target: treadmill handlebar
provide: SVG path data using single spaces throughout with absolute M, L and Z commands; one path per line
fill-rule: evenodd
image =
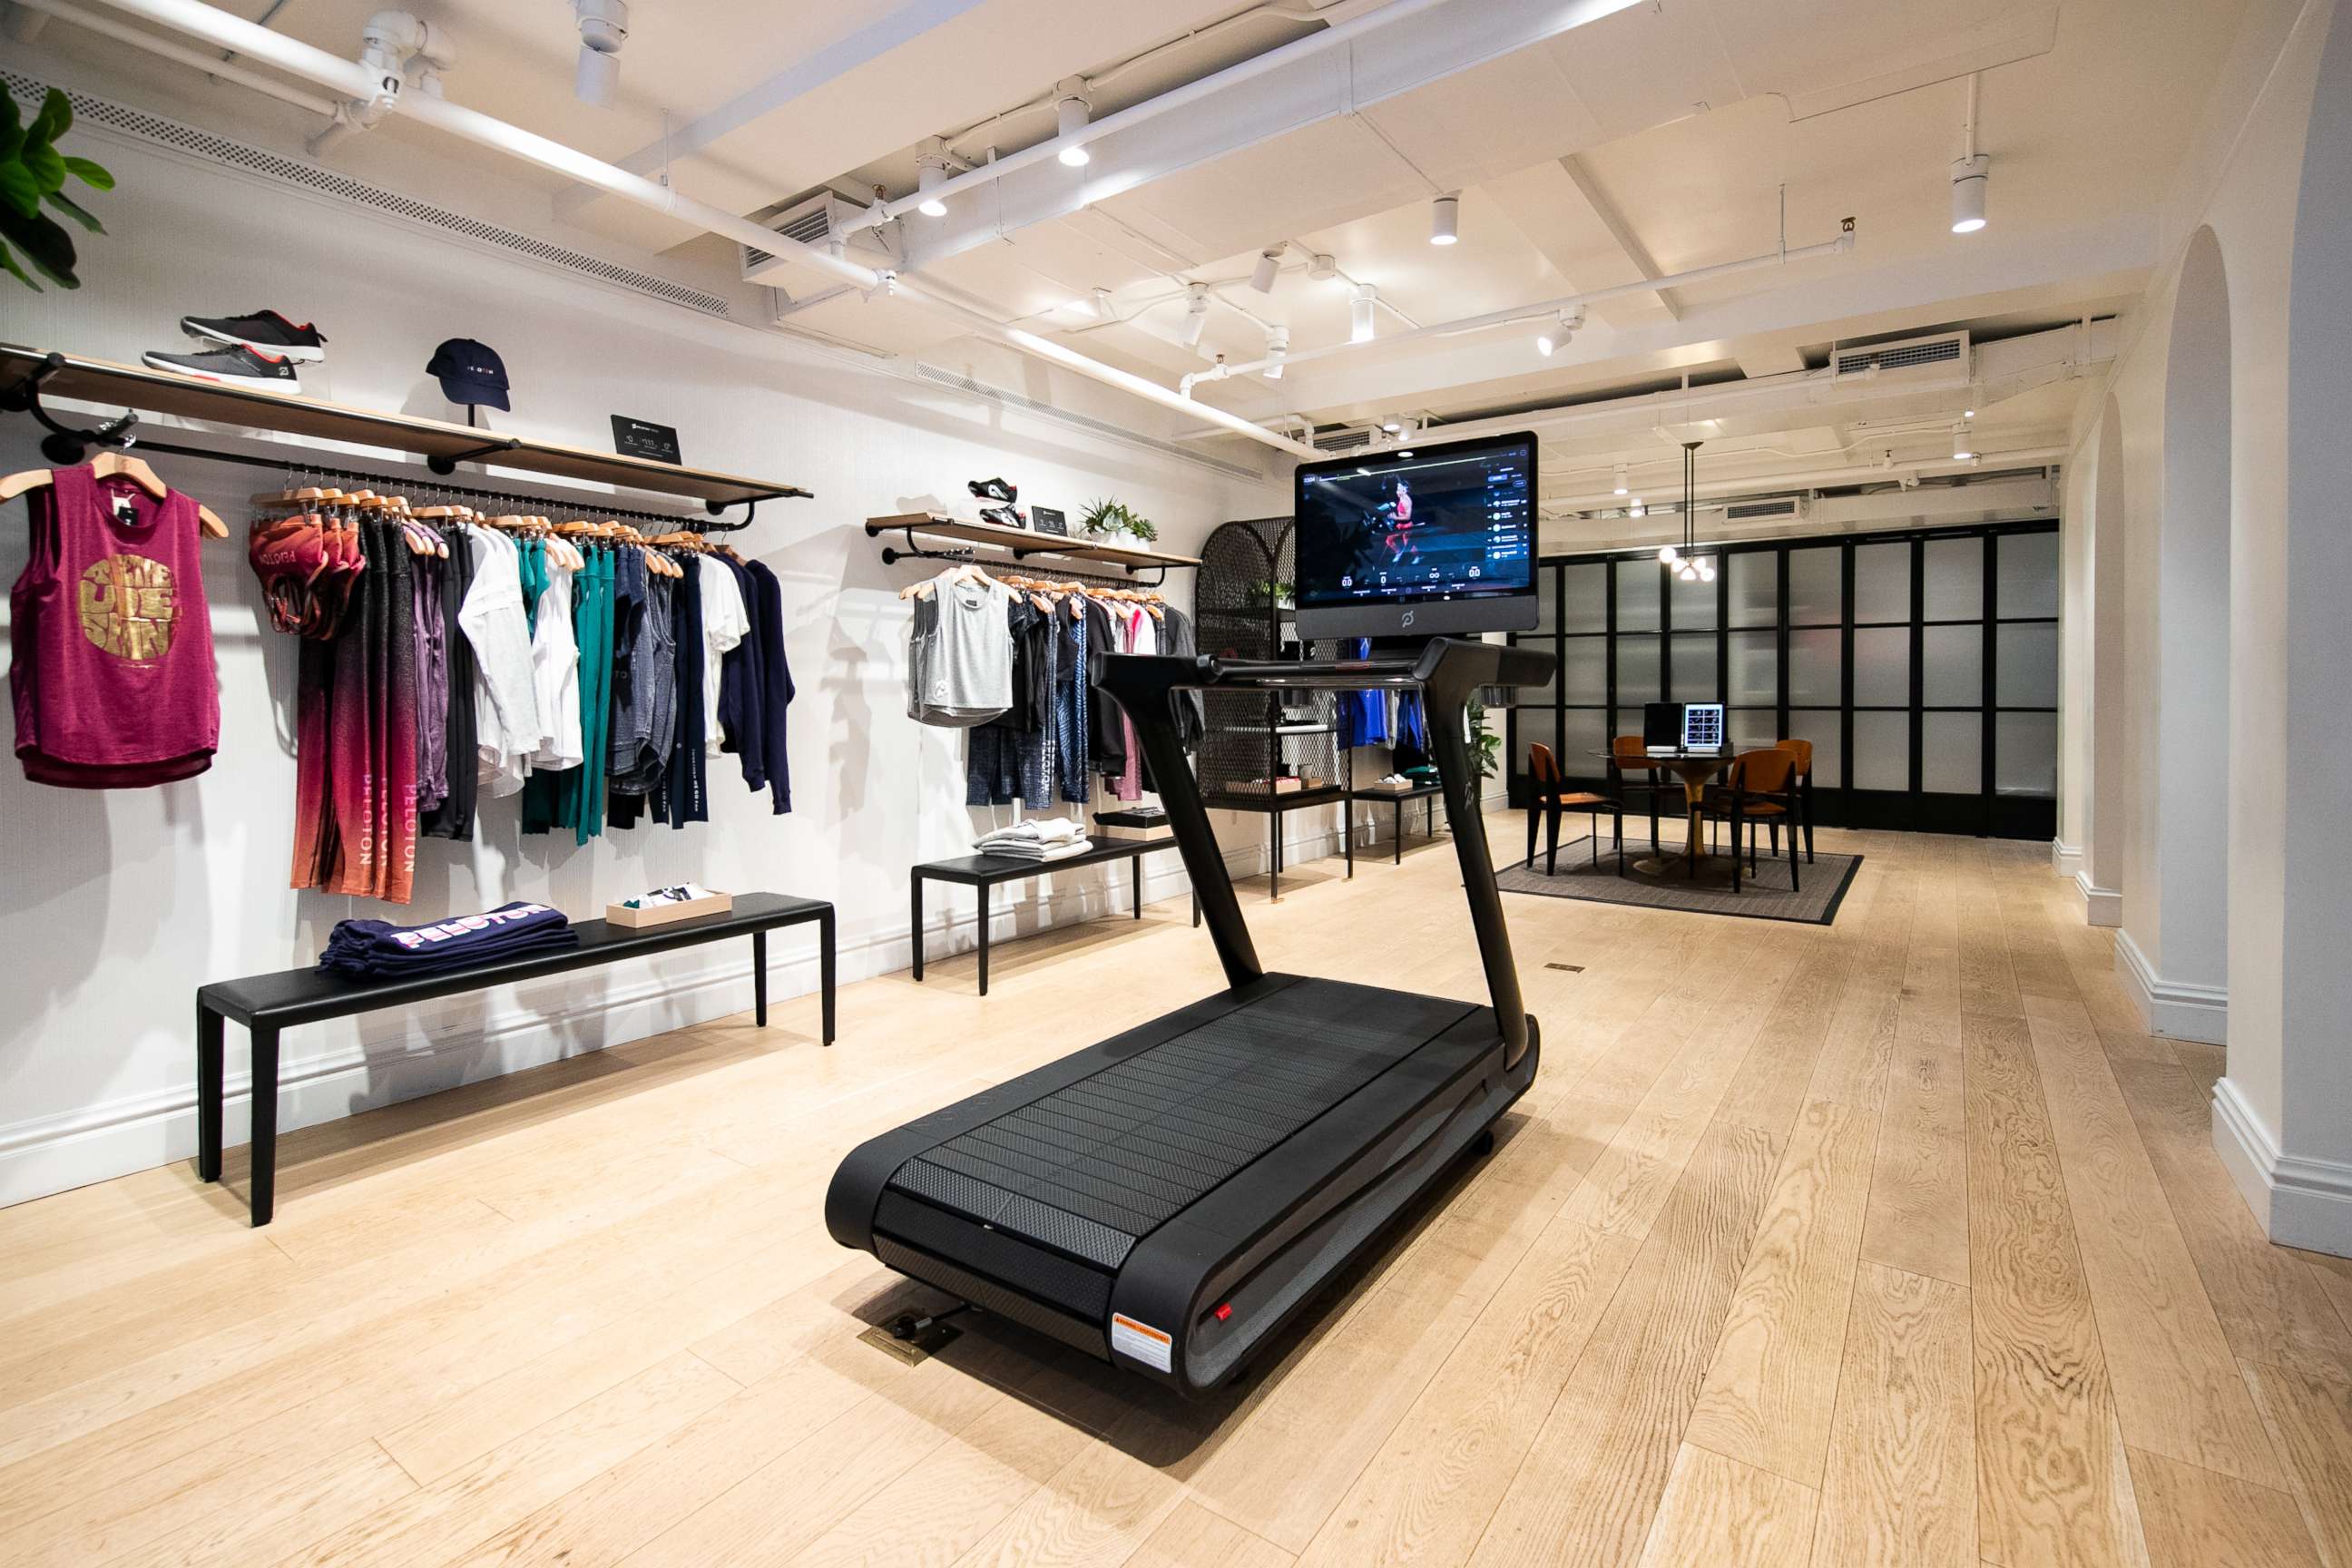
M 1466 688 L 1539 686 L 1549 679 L 1557 662 L 1552 655 L 1536 649 L 1456 639 L 1433 639 L 1416 659 L 1328 659 L 1292 661 L 1236 660 L 1209 656 L 1158 658 L 1157 683 L 1169 689 L 1405 689 L 1459 684 Z

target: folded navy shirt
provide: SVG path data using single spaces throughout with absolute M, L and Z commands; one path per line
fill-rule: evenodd
M 320 971 L 358 978 L 393 978 L 440 973 L 534 952 L 576 947 L 579 939 L 563 912 L 543 904 L 517 901 L 486 912 L 403 929 L 377 920 L 346 920 L 336 924 L 318 966 Z

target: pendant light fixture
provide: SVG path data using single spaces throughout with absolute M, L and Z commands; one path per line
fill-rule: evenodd
M 1661 548 L 1658 557 L 1661 563 L 1673 568 L 1678 580 L 1685 582 L 1713 582 L 1718 574 L 1712 556 L 1701 556 L 1696 552 L 1695 496 L 1696 451 L 1704 443 L 1694 441 L 1683 443 L 1684 497 L 1682 506 L 1683 536 L 1679 548 L 1672 542 Z

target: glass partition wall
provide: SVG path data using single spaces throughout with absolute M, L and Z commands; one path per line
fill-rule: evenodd
M 1553 684 L 1520 691 L 1507 727 L 1512 802 L 1522 805 L 1529 744 L 1549 745 L 1571 778 L 1599 781 L 1612 736 L 1642 733 L 1643 704 L 1660 700 L 1725 702 L 1730 740 L 1743 751 L 1790 737 L 1813 742 L 1818 818 L 1830 825 L 2039 838 L 2054 834 L 2058 700 L 2058 538 L 2055 522 L 2040 521 L 1967 529 L 1712 546 L 1720 564 L 1716 582 L 1682 583 L 1648 552 L 1545 558 L 1538 567 L 1539 626 L 1510 639 L 1555 652 L 1560 670 Z

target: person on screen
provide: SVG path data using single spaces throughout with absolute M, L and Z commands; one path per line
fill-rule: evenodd
M 1407 481 L 1401 478 L 1396 482 L 1395 499 L 1380 509 L 1388 515 L 1388 530 L 1383 540 L 1384 557 L 1390 565 L 1398 567 L 1419 563 L 1420 552 L 1410 532 L 1413 526 L 1412 496 Z

